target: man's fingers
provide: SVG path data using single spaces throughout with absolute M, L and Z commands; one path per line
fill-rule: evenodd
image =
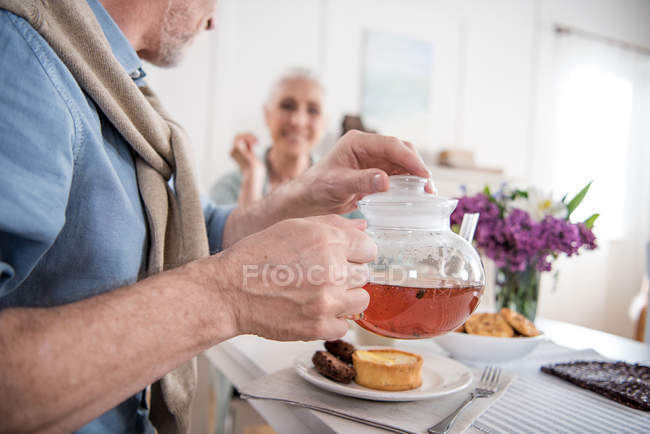
M 349 263 L 342 264 L 338 263 L 320 267 L 312 272 L 308 272 L 309 283 L 314 284 L 321 283 L 331 285 L 341 290 L 356 287 L 361 287 L 368 283 L 370 276 L 369 266 L 367 264 Z M 335 303 L 342 303 L 338 296 L 332 301 Z M 336 309 L 337 312 L 341 309 Z
M 307 219 L 316 221 L 320 223 L 324 223 L 342 229 L 351 228 L 363 231 L 366 229 L 367 224 L 364 219 L 351 219 L 345 218 L 335 214 L 329 214 L 327 215 L 308 217 Z
M 431 176 L 430 172 L 419 155 L 411 144 L 410 146 L 397 138 L 372 134 L 357 133 L 362 135 L 357 140 L 357 144 L 352 145 L 355 150 L 356 146 L 360 147 L 362 151 L 370 157 L 370 161 L 377 159 L 381 160 L 390 167 L 392 167 L 391 172 L 399 172 L 401 168 L 406 172 L 414 175 L 427 178 Z M 364 165 L 364 161 L 359 162 Z
M 344 298 L 345 304 L 342 311 L 337 316 L 341 318 L 350 317 L 360 314 L 365 311 L 368 306 L 370 298 L 368 292 L 362 288 L 353 288 L 345 290 Z
M 366 233 L 359 230 L 349 228 L 351 229 L 343 229 L 346 239 L 347 248 L 346 253 L 346 257 L 349 262 L 360 264 L 364 264 L 373 261 L 377 254 L 377 247 L 374 241 Z
M 364 231 L 367 227 L 367 221 L 364 219 L 345 219 L 350 222 L 351 226 L 359 230 Z
M 321 336 L 317 339 L 328 340 L 333 340 L 341 338 L 346 334 L 349 329 L 349 326 L 346 320 L 342 318 L 339 318 L 332 321 L 330 325 L 327 327 L 326 332 Z
M 369 169 L 349 171 L 342 176 L 341 180 L 344 189 L 347 194 L 354 194 L 362 196 L 379 192 L 387 191 L 389 187 L 389 178 L 385 171 L 378 169 L 371 168 Z
M 320 224 L 325 224 L 332 227 L 327 236 L 333 241 L 344 246 L 344 252 L 346 260 L 353 263 L 366 263 L 372 261 L 376 256 L 377 246 L 365 232 L 366 226 L 366 221 L 362 219 L 350 219 L 344 218 L 338 215 L 331 214 L 322 216 L 310 217 L 305 219 Z
M 425 191 L 432 194 L 437 195 L 438 195 L 438 191 L 437 188 L 433 182 L 432 178 L 429 178 L 425 187 Z
M 355 171 L 349 175 L 345 182 L 346 191 L 352 194 L 359 194 L 362 196 L 374 193 L 387 191 L 389 187 L 389 176 L 383 170 L 375 169 L 367 169 Z M 429 193 L 437 194 L 437 191 L 431 179 L 430 174 L 423 161 L 415 149 L 412 143 L 404 141 L 403 145 L 410 150 L 427 172 L 426 176 L 428 180 L 424 190 Z M 404 169 L 394 167 L 390 169 L 391 174 L 398 174 L 402 173 Z
M 434 184 L 431 176 L 431 172 L 429 170 L 429 175 L 427 180 L 427 184 L 425 186 L 425 191 L 429 193 L 436 194 L 437 196 L 438 192 L 436 187 Z M 408 141 L 404 141 L 404 144 L 416 154 L 422 163 L 422 164 L 426 166 L 426 164 L 419 153 L 417 151 L 415 147 L 412 143 Z
M 413 144 L 409 141 L 403 140 L 402 142 L 410 149 L 415 152 L 416 152 L 416 150 Z
M 375 259 L 377 252 L 377 248 L 375 242 L 364 231 L 366 227 L 366 221 L 362 219 L 347 219 L 337 215 L 328 215 L 310 218 L 310 219 L 336 227 L 339 231 L 334 232 L 332 236 L 337 237 L 342 237 L 341 241 L 345 247 L 345 256 L 348 262 L 360 264 L 365 264 Z

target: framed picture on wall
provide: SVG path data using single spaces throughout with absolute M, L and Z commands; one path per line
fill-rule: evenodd
M 367 30 L 364 35 L 364 43 L 362 73 L 362 113 L 364 120 L 381 131 L 393 134 L 403 134 L 408 131 L 413 134 L 418 134 L 416 130 L 424 126 L 417 124 L 430 121 L 431 107 L 431 92 L 433 72 L 433 45 L 431 41 L 417 40 L 404 35 L 379 31 Z

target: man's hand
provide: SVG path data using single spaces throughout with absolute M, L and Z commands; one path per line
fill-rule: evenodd
M 409 174 L 427 178 L 432 175 L 411 143 L 390 137 L 353 130 L 344 135 L 327 155 L 296 181 L 304 192 L 301 202 L 310 216 L 331 213 L 342 214 L 356 209 L 356 202 L 366 195 L 387 190 L 389 186 L 388 175 Z
M 242 240 L 218 256 L 220 276 L 229 275 L 227 281 L 219 284 L 227 293 L 228 305 L 235 310 L 232 315 L 237 325 L 238 334 L 255 334 L 277 340 L 297 340 L 332 339 L 342 337 L 349 327 L 343 316 L 364 312 L 369 302 L 368 292 L 360 288 L 368 281 L 368 263 L 376 257 L 376 246 L 364 231 L 366 223 L 362 220 L 349 220 L 333 215 L 317 217 L 285 220 Z
M 358 200 L 366 195 L 387 190 L 389 186 L 388 175 L 411 174 L 422 177 L 430 178 L 430 173 L 410 142 L 400 141 L 396 138 L 361 132 L 354 130 L 344 135 L 324 158 L 298 178 L 281 186 L 262 200 L 245 209 L 236 209 L 230 216 L 225 226 L 223 237 L 223 247 L 226 248 L 247 235 L 263 229 L 283 219 L 328 214 L 338 214 L 348 212 L 354 209 Z M 428 192 L 433 188 L 428 184 Z

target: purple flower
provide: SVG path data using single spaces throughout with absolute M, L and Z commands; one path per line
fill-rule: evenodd
M 592 231 L 583 223 L 578 223 L 577 225 L 579 230 L 580 240 L 581 242 L 587 249 L 592 250 L 597 248 L 596 238 Z
M 464 213 L 480 213 L 480 219 L 484 221 L 488 220 L 497 219 L 499 218 L 499 208 L 495 203 L 491 202 L 489 197 L 482 193 L 480 193 L 474 196 L 464 196 L 460 198 L 455 211 L 452 213 L 451 220 L 451 224 L 461 224 Z
M 545 241 L 546 247 L 548 250 L 565 253 L 568 257 L 577 253 L 582 244 L 580 242 L 580 235 L 578 226 L 562 219 L 558 219 L 547 215 L 541 223 L 542 229 L 541 236 Z
M 459 226 L 465 213 L 481 213 L 475 235 L 475 242 L 478 248 L 482 250 L 486 256 L 492 259 L 498 267 L 506 267 L 513 271 L 523 271 L 531 264 L 541 271 L 550 271 L 553 258 L 563 253 L 569 256 L 577 255 L 582 248 L 591 249 L 596 248 L 595 236 L 592 231 L 582 223 L 575 223 L 548 215 L 540 222 L 534 221 L 527 212 L 516 208 L 507 213 L 504 212 L 506 198 L 491 197 L 483 193 L 472 196 L 464 196 L 460 198 L 456 209 L 451 216 L 451 223 Z

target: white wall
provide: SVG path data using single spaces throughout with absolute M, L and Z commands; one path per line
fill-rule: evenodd
M 190 137 L 192 146 L 191 152 L 195 162 L 199 162 L 204 158 L 205 144 L 211 141 L 211 132 L 210 125 L 213 121 L 213 110 L 210 92 L 215 85 L 213 68 L 207 54 L 213 51 L 213 42 L 212 35 L 204 34 L 198 38 L 181 65 L 172 69 L 163 70 L 150 65 L 146 65 L 147 79 L 150 85 L 158 94 L 167 110 L 183 125 Z M 202 166 L 198 165 L 197 170 L 201 173 Z
M 233 134 L 246 129 L 259 135 L 262 143 L 269 143 L 262 116 L 262 106 L 272 79 L 289 66 L 301 65 L 319 70 L 328 89 L 331 136 L 338 134 L 340 115 L 360 111 L 362 33 L 368 29 L 389 31 L 433 42 L 434 52 L 431 101 L 432 113 L 428 129 L 411 138 L 408 131 L 381 131 L 411 139 L 425 152 L 431 154 L 443 147 L 460 147 L 472 150 L 482 166 L 502 167 L 510 178 L 543 185 L 545 163 L 542 143 L 550 139 L 546 134 L 550 89 L 549 75 L 553 62 L 553 23 L 559 23 L 650 47 L 650 0 L 219 0 L 216 31 L 200 39 L 182 66 L 171 71 L 149 68 L 149 77 L 170 110 L 186 126 L 192 138 L 200 188 L 205 193 L 217 177 L 234 167 L 227 156 Z M 539 314 L 630 336 L 633 324 L 626 319 L 625 310 L 640 281 L 642 258 L 624 254 L 626 246 L 603 245 L 599 251 L 562 262 L 556 288 L 550 275 L 545 276 Z M 607 264 L 615 260 L 621 270 L 615 274 Z
M 633 336 L 634 323 L 628 316 L 628 308 L 633 296 L 638 292 L 645 267 L 644 238 L 612 241 L 601 240 L 597 251 L 587 252 L 581 257 L 558 261 L 557 268 L 559 272 L 555 283 L 550 275 L 544 276 L 543 294 L 540 300 L 539 310 L 541 315 L 572 322 L 629 337 Z M 554 90 L 552 79 L 552 70 L 554 62 L 554 43 L 553 24 L 559 23 L 611 38 L 643 46 L 650 47 L 650 2 L 646 0 L 626 0 L 622 1 L 600 0 L 542 0 L 537 21 L 538 34 L 537 55 L 539 60 L 535 75 L 537 108 L 533 134 L 533 151 L 530 181 L 538 185 L 543 185 L 549 181 L 547 171 L 549 154 L 544 151 L 544 143 L 551 143 L 551 121 Z M 642 157 L 638 155 L 630 158 Z
M 313 68 L 320 72 L 328 90 L 330 129 L 332 135 L 337 135 L 342 114 L 360 112 L 362 34 L 367 29 L 390 31 L 433 43 L 434 57 L 430 127 L 424 134 L 414 137 L 407 131 L 381 129 L 383 125 L 376 125 L 382 132 L 408 138 L 424 149 L 434 151 L 444 147 L 461 147 L 474 150 L 479 164 L 503 168 L 517 178 L 525 174 L 529 138 L 534 0 L 493 0 L 489 7 L 480 1 L 426 0 L 275 0 L 271 2 L 256 0 L 220 0 L 216 32 L 201 38 L 179 70 L 163 71 L 150 67 L 151 80 L 172 110 L 188 127 L 202 158 L 198 169 L 201 188 L 206 191 L 219 174 L 235 166 L 225 159 L 232 136 L 238 131 L 249 130 L 258 134 L 263 144 L 268 138 L 263 122 L 261 107 L 273 78 L 290 66 L 301 65 Z M 206 115 L 210 120 L 210 127 L 205 126 Z

